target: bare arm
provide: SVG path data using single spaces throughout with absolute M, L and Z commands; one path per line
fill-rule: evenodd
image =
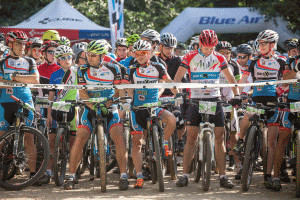
M 187 69 L 181 66 L 179 66 L 179 67 L 176 74 L 174 78 L 174 82 L 179 83 L 180 83 L 182 79 L 186 73 L 187 71 Z
M 242 77 L 239 82 L 240 83 L 246 83 L 248 79 L 249 75 L 245 73 L 243 73 Z M 242 92 L 244 88 L 245 87 L 239 87 L 239 90 Z
M 17 74 L 15 78 L 15 81 L 21 83 L 36 84 L 40 83 L 39 82 L 39 74 L 37 73 L 33 73 L 35 74 L 27 75 L 21 75 Z
M 84 100 L 88 100 L 90 98 L 87 92 L 87 90 L 81 90 L 80 89 L 79 94 L 80 99 Z M 91 103 L 86 103 L 87 106 L 93 110 L 93 105 L 95 104 Z
M 174 82 L 169 76 L 169 75 L 166 76 L 168 77 L 164 79 L 163 82 L 170 83 L 174 83 Z M 178 89 L 170 88 L 170 89 L 175 96 L 177 93 L 179 93 L 179 90 Z M 164 89 L 163 89 L 162 93 L 160 95 L 163 93 Z
M 228 82 L 232 84 L 236 84 L 237 83 L 234 76 L 232 74 L 229 70 L 228 66 L 227 68 L 223 69 L 222 71 L 226 78 L 227 78 Z M 239 95 L 239 92 L 238 87 L 233 87 L 231 88 L 234 94 L 235 95 Z

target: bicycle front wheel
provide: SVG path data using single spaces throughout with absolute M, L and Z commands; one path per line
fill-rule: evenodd
M 208 190 L 210 187 L 211 172 L 212 166 L 212 145 L 211 136 L 211 132 L 207 131 L 204 133 L 203 142 L 203 147 L 202 145 L 203 150 L 203 154 L 202 169 L 202 187 L 204 191 L 208 191 Z
M 162 193 L 164 191 L 163 174 L 162 164 L 161 157 L 161 149 L 159 141 L 158 131 L 158 127 L 155 125 L 152 127 L 153 131 L 153 137 L 154 143 L 155 155 L 156 163 L 157 177 L 159 185 L 159 189 Z
M 65 178 L 66 171 L 67 161 L 69 158 L 69 151 L 67 143 L 68 143 L 65 132 L 66 131 L 64 128 L 60 128 L 57 132 L 55 142 L 55 147 L 53 164 L 53 168 L 55 183 L 57 186 L 61 186 L 62 185 Z
M 105 143 L 106 137 L 104 132 L 104 128 L 103 125 L 98 125 L 97 127 L 98 143 L 99 147 L 98 148 L 100 160 L 100 164 L 99 169 L 100 173 L 101 189 L 102 192 L 106 192 L 107 175 L 106 172 L 106 146 L 105 148 L 106 143 L 106 141 Z
M 255 162 L 255 138 L 257 130 L 257 128 L 256 126 L 252 126 L 248 134 L 245 150 L 245 155 L 243 165 L 241 181 L 242 183 L 242 190 L 244 191 L 248 191 L 251 183 L 253 171 L 253 169 Z
M 20 129 L 19 136 L 19 145 L 16 147 L 14 145 L 16 135 L 15 130 L 9 132 L 0 137 L 0 187 L 9 190 L 20 190 L 26 187 L 31 185 L 41 177 L 45 171 L 48 165 L 50 157 L 50 150 L 48 141 L 42 133 L 36 129 L 29 127 L 24 126 Z M 22 173 L 12 177 L 8 180 L 7 177 L 8 167 L 18 167 Z M 38 169 L 36 166 L 36 162 L 40 159 L 40 166 Z M 15 155 L 13 153 L 14 148 L 18 148 Z M 37 157 L 42 154 L 42 159 Z M 29 171 L 27 172 L 28 167 Z

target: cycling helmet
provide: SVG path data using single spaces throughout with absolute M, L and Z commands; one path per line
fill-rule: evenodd
M 51 40 L 60 41 L 60 37 L 58 32 L 55 30 L 50 30 L 46 31 L 43 35 L 42 39 L 45 40 Z
M 151 44 L 147 41 L 142 40 L 138 40 L 133 46 L 133 52 L 140 51 L 151 51 Z
M 176 48 L 177 44 L 177 40 L 175 36 L 170 33 L 165 33 L 161 36 L 160 41 L 164 46 L 169 47 Z
M 121 38 L 117 39 L 117 40 L 115 44 L 116 47 L 120 46 L 123 47 L 127 47 L 127 45 L 126 38 Z
M 255 54 L 259 54 L 259 50 L 260 52 L 259 47 L 259 43 L 257 39 L 253 42 L 252 46 L 254 55 Z
M 60 56 L 67 54 L 71 54 L 72 56 L 73 52 L 71 48 L 71 47 L 65 45 L 61 45 L 57 47 L 55 51 L 55 54 L 54 54 L 56 58 L 62 57 Z
M 216 51 L 220 51 L 222 49 L 226 49 L 230 51 L 232 50 L 232 46 L 229 42 L 225 41 L 219 41 L 215 48 L 216 48 Z
M 195 36 L 191 38 L 190 46 L 191 44 L 191 46 L 198 45 L 199 45 L 199 36 Z
M 207 29 L 202 31 L 199 37 L 199 44 L 204 46 L 207 47 L 213 47 L 217 45 L 218 41 L 218 39 L 216 33 L 212 30 Z
M 237 53 L 241 53 L 251 55 L 253 54 L 253 50 L 251 46 L 247 44 L 242 44 L 238 46 L 236 50 Z
M 159 42 L 160 40 L 160 34 L 156 31 L 152 29 L 147 29 L 149 30 L 145 30 L 140 36 L 141 38 L 144 37 L 149 39 L 154 42 Z
M 26 47 L 27 51 L 32 45 L 32 42 L 33 38 L 28 38 L 27 42 L 26 43 Z
M 107 54 L 108 50 L 107 42 L 106 42 L 99 40 L 94 40 L 92 41 L 88 44 L 86 51 L 87 50 L 89 52 L 99 54 Z
M 178 43 L 176 49 L 185 50 L 186 49 L 186 45 L 183 43 Z
M 16 40 L 26 43 L 28 41 L 28 37 L 27 36 L 23 31 L 16 30 L 14 31 L 9 31 L 11 32 L 7 33 L 6 40 L 7 45 L 10 42 L 12 42 Z
M 86 50 L 87 44 L 86 46 L 86 42 L 80 42 L 82 43 L 77 43 L 72 46 L 72 51 L 73 49 L 74 54 L 73 54 L 76 59 L 80 53 Z
M 254 40 L 251 40 L 246 43 L 251 46 L 252 46 L 254 42 Z
M 42 51 L 43 52 L 47 50 L 48 48 L 53 47 L 58 47 L 58 44 L 54 41 L 48 41 L 44 42 L 44 43 L 41 49 Z
M 283 42 L 284 48 L 288 51 L 292 49 L 293 49 L 297 48 L 297 44 L 298 40 L 295 38 L 291 38 L 287 40 L 286 40 Z
M 0 52 L 4 52 L 6 49 L 7 48 L 3 45 L 5 44 L 0 43 Z
M 70 46 L 71 42 L 70 41 L 67 37 L 63 36 L 61 36 L 60 39 L 59 44 L 62 45 Z
M 5 34 L 4 33 L 0 33 L 0 43 L 5 41 Z
M 33 48 L 40 47 L 38 48 L 42 47 L 43 43 L 42 39 L 37 37 L 31 39 L 32 45 L 31 43 L 31 48 Z
M 141 39 L 139 35 L 137 34 L 132 34 L 134 35 L 129 35 L 131 36 L 127 37 L 127 42 L 126 40 L 127 46 L 133 46 L 135 42 L 139 40 L 140 39 Z
M 260 32 L 257 38 L 259 42 L 261 39 L 262 41 L 271 42 L 277 43 L 279 38 L 279 37 L 278 33 L 272 30 L 265 30 L 261 32 Z

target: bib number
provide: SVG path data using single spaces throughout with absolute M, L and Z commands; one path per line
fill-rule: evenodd
M 263 109 L 259 109 L 254 107 L 250 107 L 248 106 L 246 110 L 247 111 L 251 113 L 252 114 L 265 114 L 265 110 Z
M 290 111 L 293 112 L 300 112 L 300 102 L 291 102 L 290 105 Z
M 61 111 L 65 112 L 69 112 L 71 107 L 71 103 L 67 103 L 63 101 L 61 102 L 54 102 L 52 106 L 52 109 Z
M 200 101 L 199 104 L 199 113 L 209 114 L 214 115 L 216 113 L 217 103 L 215 102 L 210 102 Z

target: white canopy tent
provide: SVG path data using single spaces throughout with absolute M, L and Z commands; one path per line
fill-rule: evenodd
M 237 8 L 187 8 L 178 16 L 167 26 L 161 31 L 161 34 L 168 32 L 174 34 L 181 43 L 186 41 L 195 34 L 200 32 L 205 29 L 211 29 L 216 31 L 216 33 L 251 33 L 259 32 L 264 30 L 269 29 L 276 31 L 279 35 L 279 45 L 281 45 L 284 40 L 291 38 L 299 38 L 299 36 L 291 32 L 287 27 L 287 22 L 281 18 L 277 18 L 278 26 L 276 26 L 272 20 L 265 22 L 265 17 L 256 11 L 251 11 L 252 8 L 242 7 Z

